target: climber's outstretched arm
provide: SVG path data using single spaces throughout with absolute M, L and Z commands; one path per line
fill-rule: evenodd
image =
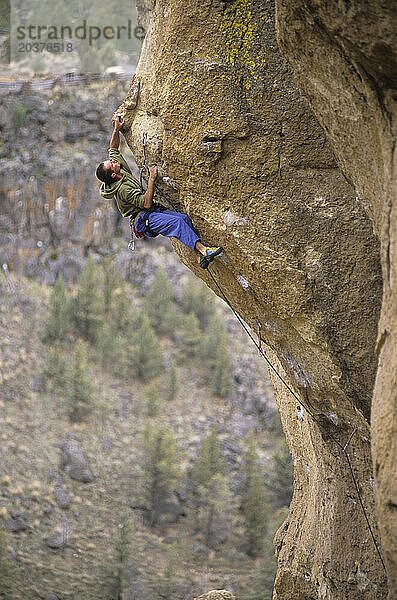
M 110 142 L 109 146 L 110 148 L 119 149 L 120 141 L 120 139 L 119 132 L 123 125 L 123 122 L 118 119 L 117 116 L 113 116 L 112 121 L 114 129 L 113 132 Z

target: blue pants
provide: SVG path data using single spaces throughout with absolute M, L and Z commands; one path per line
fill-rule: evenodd
M 188 247 L 194 249 L 195 245 L 199 238 L 189 217 L 185 214 L 168 210 L 164 207 L 159 207 L 152 211 L 146 211 L 137 217 L 135 224 L 136 231 L 150 237 L 154 237 L 160 234 L 167 237 L 175 237 Z M 145 226 L 148 218 L 149 227 Z

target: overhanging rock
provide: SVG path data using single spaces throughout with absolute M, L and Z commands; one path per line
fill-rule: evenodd
M 213 272 L 235 309 L 253 329 L 259 318 L 268 356 L 303 403 L 308 403 L 324 427 L 344 444 L 355 425 L 358 429 L 350 445 L 353 466 L 374 532 L 378 535 L 374 512 L 369 417 L 376 370 L 375 345 L 382 291 L 379 246 L 366 211 L 338 166 L 323 131 L 294 82 L 290 67 L 281 55 L 276 42 L 272 2 L 243 0 L 233 2 L 155 1 L 134 84 L 122 107 L 125 111 L 125 136 L 138 162 L 142 162 L 142 133 L 148 131 L 148 161 L 159 163 L 165 183 L 161 184 L 176 206 L 190 215 L 204 242 L 224 246 L 226 256 L 213 262 Z M 276 599 L 323 599 L 344 600 L 385 598 L 385 577 L 357 500 L 349 473 L 337 447 L 302 410 L 300 405 L 276 378 L 274 385 L 283 425 L 294 460 L 295 488 L 289 516 L 275 537 L 279 566 L 275 589 Z M 192 252 L 175 241 L 175 248 L 184 262 L 211 286 L 213 282 L 205 271 L 199 269 Z

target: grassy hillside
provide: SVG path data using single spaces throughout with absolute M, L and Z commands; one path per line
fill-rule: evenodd
M 249 433 L 253 430 L 259 464 L 268 488 L 274 485 L 274 451 L 285 451 L 268 379 L 261 360 L 223 303 L 213 297 L 191 273 L 183 270 L 176 256 L 167 246 L 152 250 L 142 246 L 139 259 L 149 266 L 148 284 L 133 285 L 121 281 L 114 270 L 110 313 L 100 315 L 101 323 L 113 323 L 113 330 L 126 310 L 119 307 L 126 299 L 132 319 L 121 334 L 125 354 L 113 361 L 105 356 L 99 334 L 94 342 L 76 325 L 76 299 L 81 295 L 83 283 L 66 290 L 67 302 L 72 308 L 67 317 L 69 325 L 59 341 L 48 340 L 52 288 L 28 279 L 14 280 L 16 296 L 10 290 L 5 279 L 1 279 L 0 332 L 2 341 L 0 359 L 1 395 L 0 515 L 7 535 L 10 562 L 4 564 L 19 569 L 9 599 L 46 598 L 51 592 L 59 598 L 116 599 L 121 587 L 141 589 L 139 598 L 191 598 L 210 589 L 228 587 L 241 598 L 264 598 L 264 571 L 272 572 L 270 540 L 286 511 L 271 490 L 267 495 L 267 527 L 265 550 L 253 559 L 247 555 L 247 533 L 241 503 L 241 483 L 244 479 L 244 454 Z M 154 302 L 153 290 L 156 262 L 165 265 L 168 273 L 178 273 L 178 281 L 172 286 L 171 309 L 176 320 L 173 332 L 163 333 L 157 323 L 155 354 L 162 357 L 159 374 L 145 380 L 134 373 L 134 357 L 139 341 L 136 336 L 143 309 Z M 163 512 L 155 527 L 150 526 L 144 491 L 146 478 L 144 434 L 149 422 L 153 430 L 167 424 L 176 443 L 179 477 L 170 493 L 168 512 Z M 225 482 L 228 491 L 219 501 L 209 547 L 203 524 L 206 507 L 198 504 L 192 491 L 191 468 L 214 425 L 226 465 Z M 212 333 L 208 321 L 199 332 L 199 341 L 194 341 L 191 316 L 192 289 L 196 289 L 209 312 L 203 320 L 210 321 L 215 313 L 227 336 L 226 354 L 233 357 L 231 379 L 223 397 L 214 393 L 214 373 L 200 344 Z M 92 390 L 92 404 L 76 423 L 71 420 L 72 373 L 78 339 L 85 354 L 84 376 Z M 90 483 L 75 481 L 60 466 L 61 449 L 56 445 L 67 438 L 80 442 L 94 477 Z M 65 360 L 67 369 L 63 385 L 58 385 L 49 356 L 55 354 Z M 96 265 L 101 300 L 106 296 L 104 269 Z M 176 381 L 176 393 L 172 399 L 169 392 L 171 377 Z M 154 404 L 149 387 L 155 383 L 157 392 Z

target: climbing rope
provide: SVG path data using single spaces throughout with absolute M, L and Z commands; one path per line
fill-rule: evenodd
M 286 388 L 311 417 L 318 426 L 337 446 L 347 461 L 348 467 L 365 520 L 376 550 L 384 570 L 387 573 L 386 567 L 370 523 L 367 514 L 358 485 L 347 450 L 347 448 L 358 428 L 355 426 L 346 444 L 342 445 L 321 423 L 315 416 L 311 410 L 301 400 L 269 360 L 266 356 L 262 347 L 262 342 L 261 331 L 262 327 L 261 323 L 257 319 L 258 335 L 258 344 L 247 326 L 239 315 L 235 310 L 221 287 L 215 278 L 211 270 L 208 267 L 207 270 L 213 282 L 245 331 L 256 347 L 267 364 Z M 308 404 L 308 395 L 306 389 L 306 400 Z

